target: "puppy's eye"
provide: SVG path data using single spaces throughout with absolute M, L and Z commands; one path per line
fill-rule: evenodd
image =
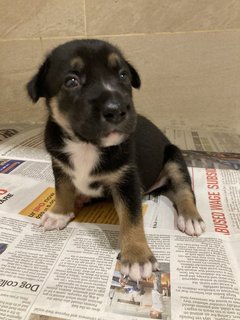
M 120 79 L 124 81 L 129 80 L 129 77 L 126 71 L 120 71 L 119 74 Z
M 80 86 L 80 81 L 78 77 L 73 75 L 72 76 L 68 76 L 65 80 L 64 85 L 67 89 L 77 88 L 76 87 Z

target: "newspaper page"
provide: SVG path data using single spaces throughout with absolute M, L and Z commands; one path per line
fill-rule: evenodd
M 170 254 L 174 253 L 174 257 L 172 254 L 172 278 L 171 280 L 173 297 L 172 302 L 172 319 L 206 319 L 210 320 L 214 319 L 218 320 L 223 319 L 240 319 L 240 312 L 239 261 L 239 248 L 240 235 L 226 236 L 218 234 L 210 234 L 206 233 L 203 237 L 195 238 L 188 238 L 181 235 L 174 235 Z
M 9 215 L 26 215 L 30 217 L 34 216 L 39 219 L 43 214 L 53 206 L 55 202 L 55 191 L 52 183 L 50 183 L 26 177 L 15 175 L 10 175 L 0 174 L 0 210 L 4 212 Z
M 208 152 L 219 152 L 240 153 L 240 135 L 232 132 L 228 130 L 218 130 L 214 129 L 210 130 L 204 130 L 200 128 L 183 129 L 182 127 L 168 127 L 163 130 L 172 143 L 175 144 L 183 150 L 207 151 Z
M 24 132 L 30 129 L 31 128 L 33 128 L 33 125 L 23 123 L 19 124 L 13 123 L 0 123 L 0 144 L 7 139 L 16 135 L 20 133 L 20 132 Z
M 43 138 L 44 134 L 44 130 L 42 126 L 38 126 L 38 127 L 27 130 L 14 135 L 1 143 L 0 144 L 0 154 L 1 158 L 7 159 L 26 160 L 34 161 L 35 160 L 43 162 L 50 162 L 50 157 L 46 151 L 44 147 Z
M 36 160 L 35 161 L 25 160 L 8 159 L 4 159 L 0 157 L 0 173 L 5 174 L 13 175 L 18 175 L 45 181 L 49 182 L 54 183 L 54 179 L 52 170 L 52 166 L 51 162 L 44 162 Z
M 240 255 L 238 250 L 240 235 L 226 236 L 214 233 L 207 233 L 198 238 L 193 238 L 176 231 L 145 228 L 149 244 L 159 262 L 159 271 L 154 272 L 150 278 L 135 282 L 120 273 L 120 266 L 118 258 L 119 250 L 119 233 L 118 226 L 90 224 L 80 224 L 73 222 L 65 229 L 61 231 L 44 232 L 36 223 L 34 219 L 10 216 L 0 212 L 1 229 L 0 234 L 0 319 L 60 320 L 77 319 L 155 319 L 176 320 L 181 319 L 218 320 L 223 319 L 238 320 L 240 316 L 240 286 L 239 267 Z

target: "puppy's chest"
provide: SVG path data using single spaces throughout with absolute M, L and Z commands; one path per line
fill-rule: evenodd
M 76 142 L 68 141 L 65 146 L 64 151 L 68 154 L 71 167 L 67 169 L 67 172 L 70 176 L 74 185 L 79 192 L 92 197 L 99 197 L 103 196 L 103 185 L 97 182 L 97 177 L 92 174 L 93 170 L 99 165 L 100 159 L 100 155 L 99 151 L 96 146 L 88 143 L 80 142 Z

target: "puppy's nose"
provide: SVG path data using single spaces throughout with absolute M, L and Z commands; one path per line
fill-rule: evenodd
M 127 113 L 127 106 L 124 105 L 120 102 L 114 101 L 110 101 L 105 104 L 102 114 L 104 118 L 104 119 L 110 123 L 117 124 L 121 123 L 126 117 Z

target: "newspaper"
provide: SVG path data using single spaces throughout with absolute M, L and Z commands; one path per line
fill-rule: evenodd
M 1 158 L 6 159 L 26 160 L 35 161 L 35 160 L 43 162 L 50 162 L 50 157 L 47 153 L 44 148 L 43 138 L 44 132 L 43 126 L 37 126 L 34 128 L 30 127 L 29 129 L 22 132 L 20 130 L 16 129 L 12 125 L 9 130 L 6 128 L 1 131 L 7 133 L 10 129 L 13 131 L 17 131 L 13 135 L 9 135 L 5 134 L 5 139 L 1 142 L 0 140 L 0 154 Z
M 218 152 L 199 151 L 187 150 L 183 150 L 183 155 L 188 166 L 191 167 L 212 168 L 227 169 L 240 170 L 240 153 Z
M 119 236 L 118 226 L 91 224 L 80 224 L 74 221 L 65 229 L 61 231 L 44 232 L 32 218 L 16 216 L 0 212 L 1 229 L 0 234 L 0 319 L 119 319 L 227 319 L 239 320 L 240 316 L 240 280 L 239 271 L 240 261 L 239 244 L 240 238 L 239 234 L 226 235 L 219 233 L 206 232 L 203 236 L 196 238 L 189 237 L 175 230 L 153 229 L 146 228 L 147 240 L 160 264 L 160 271 L 155 272 L 149 279 L 135 282 L 121 274 L 118 258 L 119 250 L 118 240 Z
M 176 127 L 172 126 L 166 128 L 163 130 L 172 143 L 177 145 L 183 150 L 207 151 L 208 152 L 221 152 L 240 153 L 240 134 L 227 130 L 220 130 L 215 128 L 211 130 L 207 130 L 199 128 L 184 129 L 181 127 Z
M 29 130 L 30 128 L 34 128 L 34 125 L 32 125 L 24 123 L 19 124 L 13 123 L 15 124 L 7 123 L 9 124 L 4 123 L 0 123 L 0 143 L 21 132 Z
M 200 238 L 190 237 L 177 230 L 177 214 L 171 202 L 164 196 L 147 196 L 143 201 L 144 224 L 149 244 L 159 262 L 160 270 L 153 273 L 150 278 L 135 282 L 120 273 L 119 250 L 119 231 L 117 215 L 112 203 L 104 202 L 88 205 L 79 212 L 75 220 L 68 225 L 64 230 L 45 232 L 39 226 L 39 218 L 54 205 L 55 197 L 54 184 L 50 161 L 41 144 L 42 128 L 27 129 L 25 134 L 21 131 L 5 139 L 0 145 L 0 319 L 12 320 L 17 319 L 36 320 L 103 319 L 153 319 L 178 320 L 182 319 L 205 320 L 240 320 L 240 254 L 239 250 L 240 236 L 240 170 L 220 169 L 214 166 L 206 168 L 189 167 L 198 208 L 206 223 L 207 231 Z

